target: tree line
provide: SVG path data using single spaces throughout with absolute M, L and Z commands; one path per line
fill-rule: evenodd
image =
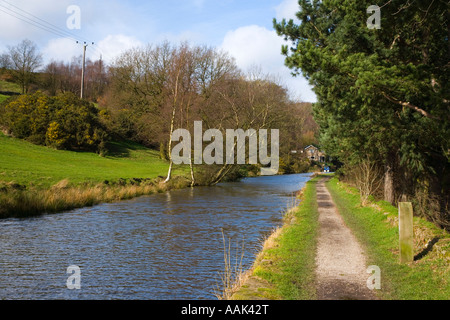
M 74 57 L 69 62 L 52 60 L 48 64 L 44 65 L 43 55 L 39 52 L 37 45 L 28 39 L 25 39 L 15 46 L 8 47 L 8 50 L 0 55 L 0 74 L 2 78 L 20 85 L 22 95 L 40 89 L 46 91 L 49 95 L 53 96 L 59 93 L 64 93 L 71 92 L 80 96 L 81 84 L 82 56 Z M 85 87 L 87 100 L 96 102 L 104 93 L 108 83 L 108 67 L 104 61 L 100 59 L 93 61 L 87 58 L 86 63 Z
M 91 132 L 81 129 L 84 133 L 79 135 L 80 140 L 69 138 L 78 134 L 68 132 L 69 126 L 64 125 L 63 118 L 74 118 L 66 114 L 70 109 L 47 108 L 60 116 L 49 116 L 41 129 L 39 138 L 34 131 L 28 138 L 43 144 L 64 148 L 86 147 L 85 141 L 95 141 L 94 145 L 102 144 L 102 150 L 107 147 L 106 139 L 129 139 L 149 147 L 159 149 L 161 157 L 171 162 L 168 176 L 170 180 L 173 165 L 171 155 L 173 132 L 177 129 L 186 129 L 193 133 L 194 121 L 202 121 L 204 130 L 217 129 L 225 134 L 227 129 L 257 130 L 264 129 L 279 129 L 280 135 L 281 173 L 305 172 L 309 167 L 309 162 L 293 155 L 291 150 L 300 150 L 305 146 L 316 142 L 317 126 L 312 116 L 312 108 L 310 104 L 291 100 L 287 91 L 274 76 L 265 74 L 256 67 L 247 72 L 242 71 L 228 54 L 212 47 L 191 45 L 187 43 L 174 44 L 164 43 L 137 47 L 126 51 L 108 66 L 101 60 L 86 62 L 86 100 L 96 102 L 96 107 L 86 109 L 84 115 L 89 114 Z M 23 94 L 39 89 L 49 96 L 63 97 L 77 108 L 85 104 L 75 102 L 80 89 L 81 62 L 79 58 L 73 58 L 71 62 L 51 62 L 38 72 L 42 59 L 34 44 L 26 40 L 1 57 L 3 71 L 11 76 L 11 80 L 21 84 Z M 190 162 L 191 184 L 212 184 L 251 172 L 260 171 L 258 166 L 243 166 L 226 164 L 209 166 L 196 165 Z M 17 128 L 12 125 L 14 119 L 8 119 L 20 105 L 34 99 L 15 100 L 15 102 L 5 101 L 1 107 L 10 111 L 3 116 L 2 126 L 7 125 L 13 135 L 18 133 Z M 14 60 L 13 51 L 28 52 L 31 60 L 36 60 L 31 68 Z M 54 98 L 41 103 L 47 106 L 61 98 Z M 66 137 L 65 144 L 54 137 L 58 136 Z M 22 128 L 22 132 L 32 132 L 30 128 Z M 19 72 L 29 76 L 18 77 Z M 94 137 L 98 139 L 85 140 L 86 137 Z M 23 119 L 22 124 L 32 123 Z M 38 117 L 37 111 L 32 115 Z M 37 106 L 36 110 L 44 108 Z
M 279 35 L 293 44 L 282 49 L 286 59 L 286 64 L 296 72 L 304 74 L 314 86 L 319 101 L 314 106 L 315 118 L 320 126 L 320 142 L 329 155 L 343 163 L 342 176 L 353 180 L 367 196 L 375 194 L 394 205 L 401 201 L 413 201 L 416 213 L 426 216 L 440 226 L 450 228 L 449 201 L 450 197 L 449 164 L 450 109 L 449 18 L 448 1 L 406 1 L 396 0 L 386 1 L 381 8 L 381 29 L 369 29 L 366 24 L 368 17 L 367 8 L 374 3 L 370 1 L 355 2 L 300 0 L 297 16 L 300 22 L 274 20 L 274 26 Z

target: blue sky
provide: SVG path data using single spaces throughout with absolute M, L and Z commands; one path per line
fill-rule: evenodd
M 273 30 L 272 19 L 293 18 L 298 8 L 297 0 L 185 0 L 151 1 L 133 0 L 126 1 L 112 0 L 0 0 L 0 53 L 26 38 L 35 42 L 47 60 L 69 60 L 74 56 L 82 54 L 81 45 L 76 43 L 73 38 L 96 43 L 88 47 L 87 55 L 93 59 L 98 59 L 101 53 L 104 60 L 111 62 L 122 52 L 132 47 L 169 40 L 174 43 L 187 41 L 193 44 L 213 46 L 227 51 L 244 71 L 255 66 L 279 79 L 289 90 L 293 98 L 304 101 L 315 102 L 316 98 L 306 80 L 301 77 L 293 78 L 289 69 L 284 66 L 284 57 L 280 54 L 283 41 Z M 69 15 L 66 10 L 71 4 L 80 7 L 80 29 L 69 30 L 67 26 Z M 40 26 L 50 23 L 60 32 L 52 32 L 27 23 L 30 19 Z M 64 37 L 69 32 L 72 37 Z

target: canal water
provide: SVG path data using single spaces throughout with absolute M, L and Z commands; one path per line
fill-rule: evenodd
M 251 266 L 264 238 L 276 227 L 280 225 L 283 213 L 293 202 L 295 192 L 301 189 L 310 178 L 310 174 L 249 178 L 233 183 L 223 183 L 213 187 L 202 187 L 172 191 L 117 203 L 105 204 L 37 218 L 0 220 L 0 299 L 43 300 L 65 299 L 72 300 L 215 300 L 214 288 L 221 283 L 219 273 L 224 271 L 224 256 L 222 230 L 227 242 L 231 240 L 233 264 L 236 256 L 240 256 L 244 245 L 243 268 L 247 269 Z M 80 289 L 70 290 L 66 284 L 75 274 L 67 273 L 68 266 L 78 266 L 80 273 Z

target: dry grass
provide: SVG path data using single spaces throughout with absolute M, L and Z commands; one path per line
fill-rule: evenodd
M 233 265 L 232 260 L 231 239 L 228 239 L 228 245 L 223 231 L 222 229 L 223 246 L 224 258 L 224 271 L 218 274 L 220 275 L 221 285 L 217 285 L 214 293 L 218 300 L 230 300 L 233 295 L 241 286 L 245 282 L 249 275 L 249 273 L 243 271 L 242 263 L 244 255 L 244 240 L 239 250 L 238 242 L 236 245 L 234 261 Z
M 232 264 L 231 239 L 228 239 L 228 245 L 222 229 L 224 259 L 224 271 L 219 274 L 221 285 L 216 286 L 214 294 L 220 300 L 231 300 L 234 294 L 240 290 L 244 284 L 246 284 L 252 276 L 256 266 L 263 262 L 264 257 L 264 253 L 278 245 L 278 240 L 283 230 L 282 226 L 274 229 L 272 233 L 269 236 L 262 240 L 262 248 L 256 257 L 253 266 L 248 270 L 243 270 L 242 266 L 242 262 L 244 251 L 244 243 L 243 241 L 239 252 L 238 247 L 237 243 L 234 257 L 234 265 Z M 294 223 L 296 219 L 295 213 L 298 208 L 300 191 L 297 195 L 293 195 L 288 203 L 283 219 L 284 225 L 285 227 Z
M 235 277 L 236 281 L 233 282 L 229 289 L 221 297 L 221 299 L 230 300 L 239 300 L 248 295 L 251 299 L 280 299 L 270 289 L 272 286 L 265 280 L 255 275 L 255 270 L 263 265 L 271 265 L 275 262 L 268 259 L 267 252 L 277 248 L 280 246 L 280 239 L 286 229 L 297 222 L 296 212 L 297 212 L 300 200 L 301 191 L 292 197 L 283 216 L 283 225 L 274 229 L 270 234 L 261 241 L 262 244 L 261 249 L 255 258 L 255 260 L 251 268 L 244 272 L 241 271 L 237 273 Z
M 268 287 L 269 284 L 254 275 L 255 268 L 262 263 L 267 263 L 268 261 L 264 260 L 265 252 L 278 246 L 278 240 L 283 231 L 283 227 L 278 227 L 263 241 L 262 248 L 256 257 L 253 266 L 249 269 L 244 271 L 242 268 L 241 260 L 237 260 L 240 252 L 236 251 L 235 260 L 235 264 L 233 267 L 230 260 L 231 254 L 230 240 L 227 247 L 224 237 L 224 252 L 225 270 L 220 276 L 222 286 L 216 286 L 215 295 L 219 300 L 233 300 L 237 299 L 236 294 L 244 289 L 244 287 L 248 289 L 256 285 L 256 287 L 252 289 L 257 290 L 261 287 Z M 252 299 L 257 298 L 252 292 Z M 257 296 L 259 300 L 262 297 Z M 240 259 L 244 258 L 242 255 Z M 243 246 L 242 248 L 242 254 L 243 252 Z
M 262 246 L 262 250 L 260 251 L 256 257 L 255 261 L 255 265 L 257 265 L 263 262 L 267 262 L 269 261 L 264 261 L 265 253 L 269 250 L 276 248 L 279 244 L 278 240 L 281 235 L 283 231 L 283 227 L 279 227 L 275 229 L 274 229 L 272 233 L 266 238 Z
M 18 188 L 5 187 L 0 189 L 0 218 L 15 217 L 27 217 L 45 214 L 61 212 L 68 210 L 96 205 L 102 203 L 119 201 L 166 191 L 172 189 L 186 187 L 187 183 L 183 183 L 175 179 L 173 183 L 165 184 L 161 181 L 157 180 L 140 184 L 127 184 L 123 185 L 119 184 L 103 184 L 76 186 L 71 186 L 69 181 L 66 179 L 59 182 L 47 190 L 25 190 Z

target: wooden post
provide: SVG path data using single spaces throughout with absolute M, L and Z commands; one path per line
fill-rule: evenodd
M 400 263 L 408 263 L 413 262 L 414 258 L 413 237 L 413 212 L 412 203 L 408 202 L 399 202 L 399 233 L 400 255 Z

